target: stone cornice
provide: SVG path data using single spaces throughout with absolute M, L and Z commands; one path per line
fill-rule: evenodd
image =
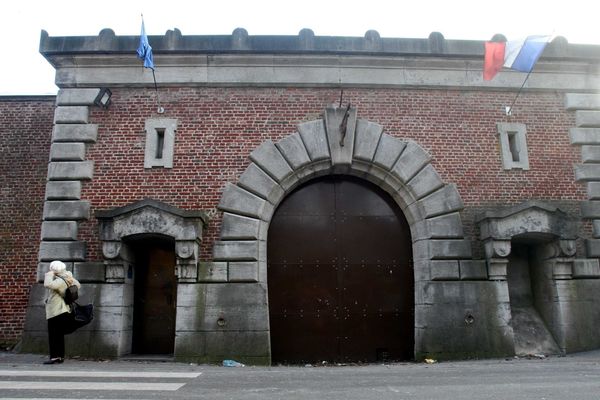
M 182 36 L 178 30 L 169 31 L 163 36 L 149 36 L 153 48 L 157 81 L 162 86 L 278 86 L 335 87 L 343 86 L 360 87 L 443 87 L 513 89 L 523 84 L 524 74 L 506 69 L 490 82 L 482 80 L 482 70 L 484 41 L 462 40 L 446 40 L 440 33 L 433 33 L 426 39 L 380 38 L 377 32 L 369 31 L 362 37 L 334 37 L 316 36 L 309 30 L 302 30 L 298 36 L 249 36 L 244 29 L 236 29 L 232 35 L 208 36 Z M 51 37 L 43 30 L 40 42 L 40 51 L 57 70 L 56 82 L 59 87 L 98 87 L 153 86 L 151 71 L 142 69 L 135 53 L 140 36 L 116 36 L 112 30 L 105 29 L 96 37 Z M 527 88 L 545 90 L 592 91 L 600 86 L 600 46 L 570 44 L 563 38 L 556 38 L 547 48 L 527 83 Z

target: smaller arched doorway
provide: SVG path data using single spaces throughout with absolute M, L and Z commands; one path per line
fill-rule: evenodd
M 175 336 L 182 327 L 176 325 L 177 294 L 181 283 L 196 282 L 199 245 L 207 219 L 203 212 L 185 210 L 151 199 L 145 199 L 126 206 L 95 212 L 99 223 L 107 282 L 114 283 L 122 289 L 121 300 L 124 306 L 121 330 L 122 337 L 118 351 L 119 355 L 132 354 L 178 354 Z
M 268 265 L 269 305 L 272 357 L 274 363 L 299 363 L 321 361 L 348 362 L 365 362 L 412 359 L 414 350 L 414 285 L 410 231 L 405 217 L 389 195 L 371 183 L 356 178 L 344 176 L 330 176 L 311 181 L 297 189 L 284 199 L 276 211 L 270 225 L 268 237 Z

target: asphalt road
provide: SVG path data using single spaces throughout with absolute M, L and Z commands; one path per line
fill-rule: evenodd
M 521 399 L 600 400 L 600 351 L 542 359 L 512 358 L 506 359 L 431 363 L 399 363 L 386 365 L 287 367 L 228 367 L 165 362 L 93 361 L 68 360 L 62 365 L 41 365 L 42 356 L 0 353 L 0 399 L 18 398 L 35 399 L 242 399 L 330 399 L 334 400 L 435 399 L 506 399 L 517 400 Z

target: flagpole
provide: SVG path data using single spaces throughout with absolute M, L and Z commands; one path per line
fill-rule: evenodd
M 513 108 L 523 88 L 529 77 L 532 72 L 532 70 L 530 70 L 527 75 L 517 94 L 510 107 L 506 107 L 505 111 L 507 116 L 510 116 Z
M 158 107 L 157 112 L 161 114 L 164 113 L 164 109 L 160 104 L 159 94 L 156 80 L 154 68 L 152 68 L 152 71 L 155 89 L 156 93 L 157 103 Z

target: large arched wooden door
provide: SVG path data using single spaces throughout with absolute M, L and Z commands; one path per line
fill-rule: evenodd
M 412 359 L 414 344 L 414 284 L 411 243 L 409 226 L 401 211 L 389 195 L 371 183 L 351 177 L 333 176 L 312 181 L 298 188 L 283 201 L 274 214 L 268 233 L 268 279 L 272 361 L 276 363 L 298 363 L 322 361 L 350 362 Z

